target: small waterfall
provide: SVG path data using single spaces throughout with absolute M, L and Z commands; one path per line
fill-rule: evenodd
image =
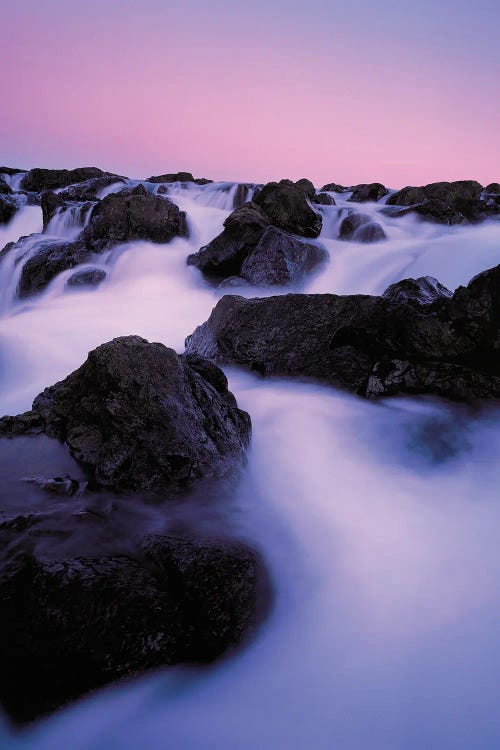
M 0 177 L 10 186 L 12 190 L 16 192 L 16 191 L 20 190 L 22 181 L 26 174 L 26 172 L 21 172 L 19 173 L 15 173 L 11 175 L 7 173 L 0 173 Z
M 95 204 L 88 202 L 77 202 L 58 208 L 49 222 L 45 230 L 45 234 L 63 237 L 68 240 L 73 240 L 77 237 L 89 222 L 92 211 Z
M 0 313 L 4 314 L 10 310 L 16 298 L 22 271 L 26 262 L 45 247 L 55 245 L 54 240 L 47 239 L 43 234 L 33 234 L 29 236 L 22 238 L 4 253 L 0 254 Z

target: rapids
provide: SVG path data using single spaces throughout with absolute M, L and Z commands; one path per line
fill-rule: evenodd
M 163 750 L 262 750 L 284 748 L 291 750 L 497 750 L 500 744 L 498 671 L 500 667 L 498 503 L 500 432 L 497 406 L 479 413 L 431 399 L 404 398 L 372 403 L 311 383 L 263 379 L 228 368 L 229 386 L 253 420 L 253 436 L 247 469 L 237 488 L 231 523 L 262 549 L 273 577 L 276 599 L 271 615 L 249 647 L 209 669 L 168 669 L 99 692 L 20 732 L 0 723 L 0 746 L 17 750 Z M 210 287 L 195 268 L 185 266 L 186 257 L 218 234 L 232 207 L 237 185 L 221 183 L 202 186 L 176 184 L 168 194 L 188 215 L 190 237 L 162 245 L 136 241 L 98 257 L 109 276 L 98 289 L 63 290 L 69 271 L 58 276 L 41 296 L 23 301 L 14 300 L 16 267 L 8 255 L 0 264 L 0 287 L 3 301 L 0 322 L 0 412 L 12 414 L 29 408 L 35 395 L 80 365 L 91 348 L 118 335 L 138 334 L 182 351 L 184 338 L 206 319 L 224 291 Z M 484 269 L 500 263 L 500 222 L 452 228 L 420 222 L 410 216 L 393 220 L 379 213 L 380 204 L 348 204 L 336 195 L 337 206 L 323 206 L 323 241 L 331 260 L 300 291 L 379 294 L 390 284 L 408 276 L 433 275 L 452 290 Z M 377 217 L 389 239 L 375 245 L 337 241 L 341 215 L 349 205 Z M 0 243 L 41 231 L 41 209 L 25 205 L 0 235 Z M 51 222 L 50 235 L 70 239 L 86 217 L 75 214 Z M 278 292 L 246 288 L 237 292 L 249 297 Z M 48 234 L 26 241 L 29 251 Z

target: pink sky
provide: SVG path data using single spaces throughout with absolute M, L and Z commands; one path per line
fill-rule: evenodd
M 25 167 L 37 166 L 68 167 L 90 164 L 138 178 L 167 171 L 187 170 L 210 178 L 264 181 L 284 177 L 309 177 L 318 185 L 330 180 L 348 184 L 378 180 L 395 187 L 443 179 L 475 178 L 484 183 L 500 180 L 500 59 L 497 36 L 500 23 L 500 2 L 495 1 L 421 0 L 412 10 L 404 0 L 317 0 L 316 4 L 299 0 L 254 0 L 250 7 L 228 0 L 45 0 L 2 0 L 1 40 L 4 60 L 0 77 L 2 163 Z

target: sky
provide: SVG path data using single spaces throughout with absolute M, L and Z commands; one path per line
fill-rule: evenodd
M 0 74 L 0 162 L 10 166 L 68 168 L 90 164 L 135 178 L 182 170 L 213 179 L 260 181 L 307 177 L 320 187 L 324 182 L 352 183 L 380 181 L 392 187 L 453 179 L 477 179 L 483 184 L 500 180 L 500 0 L 257 0 L 247 3 L 230 0 L 1 0 L 0 39 L 3 61 Z

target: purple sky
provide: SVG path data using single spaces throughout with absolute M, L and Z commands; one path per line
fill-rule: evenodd
M 90 164 L 136 177 L 180 169 L 216 179 L 263 180 L 307 176 L 318 185 L 330 180 L 348 184 L 378 179 L 394 187 L 443 179 L 475 178 L 484 183 L 500 180 L 500 107 L 499 0 L 266 0 L 243 4 L 227 0 L 2 0 L 0 36 L 3 60 L 1 76 L 0 162 L 21 167 L 42 166 L 65 167 Z

